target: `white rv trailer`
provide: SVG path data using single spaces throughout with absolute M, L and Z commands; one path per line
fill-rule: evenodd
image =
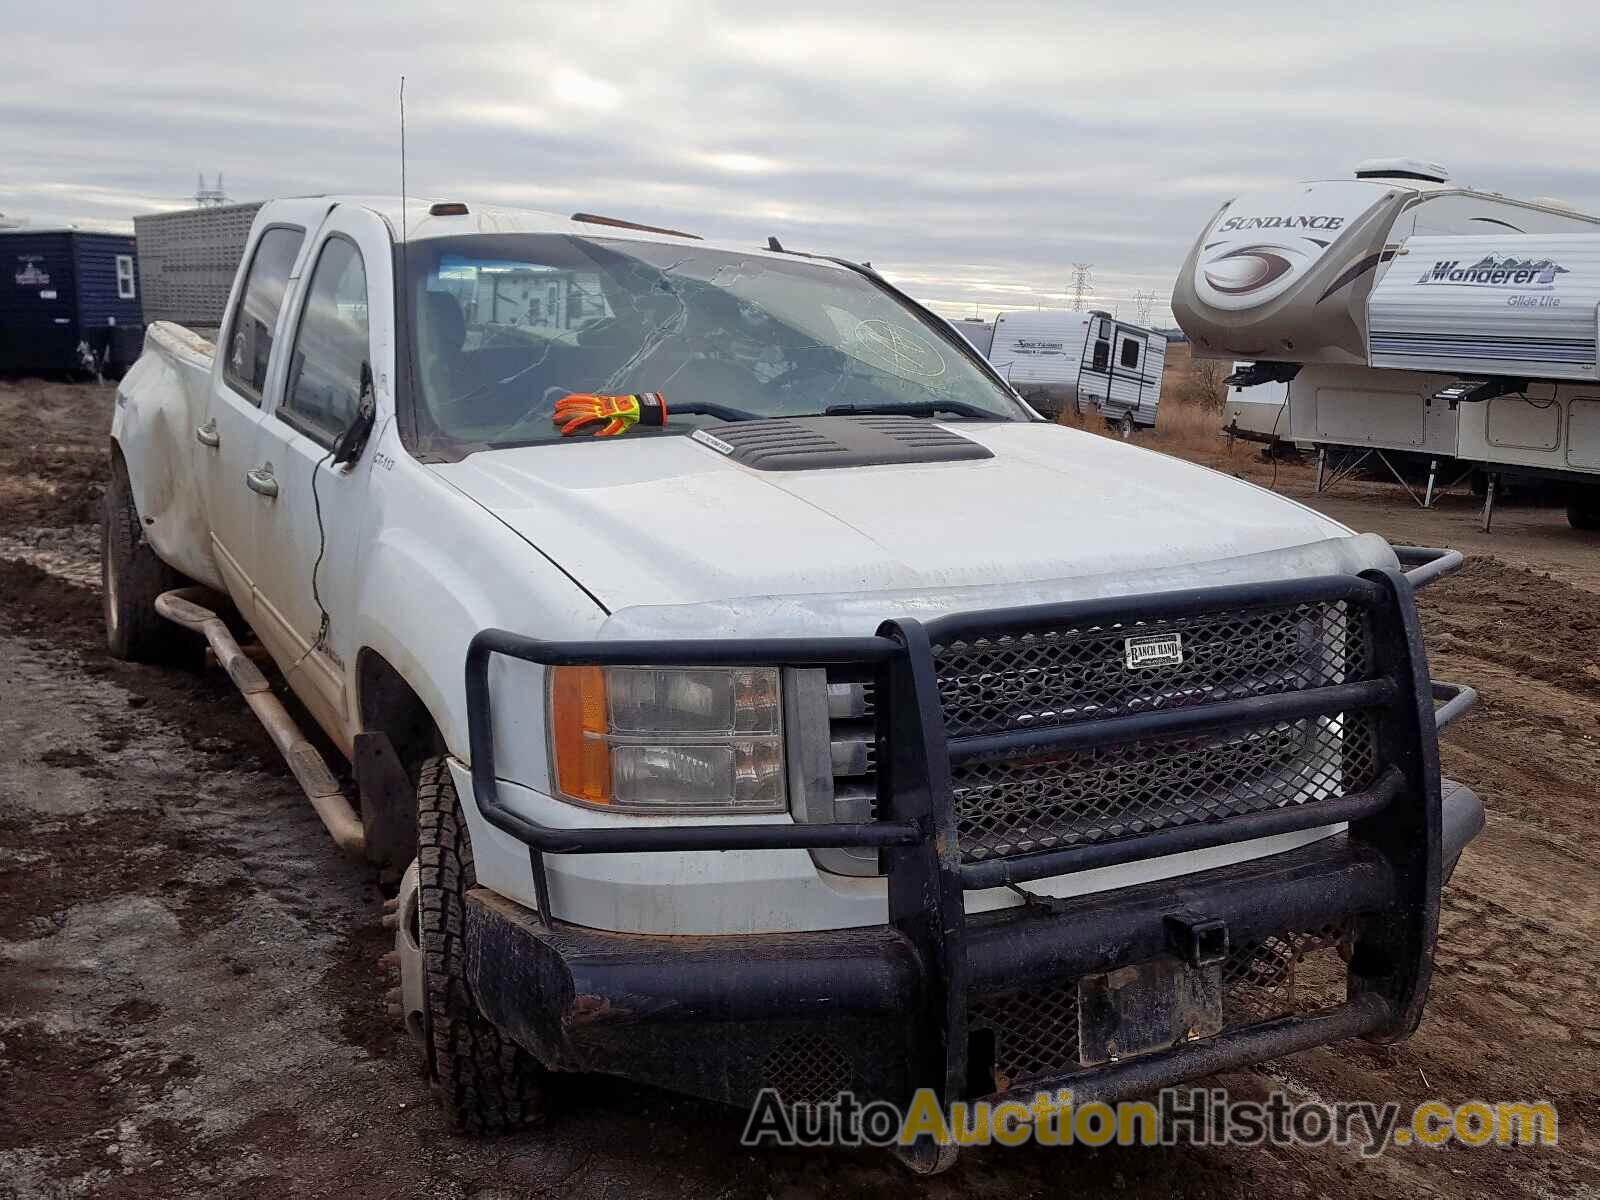
M 1270 447 L 1291 441 L 1288 405 L 1288 383 L 1275 380 L 1251 387 L 1235 384 L 1228 387 L 1223 413 L 1223 430 L 1229 437 L 1260 443 Z M 1239 375 L 1250 367 L 1250 363 L 1234 362 L 1234 377 Z
M 957 318 L 951 320 L 950 324 L 981 354 L 987 358 L 994 337 L 994 323 L 977 318 Z
M 1494 273 L 1485 257 L 1539 254 L 1533 242 L 1587 242 L 1600 232 L 1600 220 L 1553 201 L 1522 201 L 1452 185 L 1442 167 L 1408 160 L 1373 160 L 1358 167 L 1355 179 L 1304 183 L 1277 193 L 1231 200 L 1205 225 L 1173 290 L 1173 310 L 1198 356 L 1250 359 L 1256 364 L 1229 377 L 1234 387 L 1289 381 L 1289 436 L 1343 456 L 1345 469 L 1375 457 L 1400 478 L 1394 455 L 1415 455 L 1429 465 L 1426 506 L 1439 471 L 1553 473 L 1574 483 L 1574 465 L 1588 460 L 1568 435 L 1547 451 L 1509 444 L 1512 402 L 1507 398 L 1490 429 L 1490 407 L 1443 394 L 1464 375 L 1548 378 L 1557 351 L 1547 346 L 1543 363 L 1507 357 L 1517 346 L 1493 340 L 1520 336 L 1513 297 L 1539 294 L 1514 279 L 1500 281 L 1495 301 L 1478 305 L 1484 323 L 1472 355 L 1439 352 L 1454 333 L 1445 298 L 1478 285 L 1446 279 L 1421 287 L 1409 264 L 1435 249 L 1460 272 L 1477 266 Z M 1424 325 L 1395 324 L 1408 303 Z M 1587 491 L 1578 492 L 1573 523 L 1582 521 Z M 1584 347 L 1568 345 L 1560 353 L 1582 357 Z M 1547 306 L 1544 319 L 1555 329 L 1558 320 Z M 1577 428 L 1583 431 L 1587 411 L 1580 406 Z M 1525 460 L 1542 453 L 1547 459 L 1537 466 Z
M 1549 236 L 1415 237 L 1408 240 L 1368 300 L 1369 361 L 1387 378 L 1428 381 L 1421 387 L 1437 406 L 1441 397 L 1456 410 L 1453 455 L 1496 476 L 1535 476 L 1568 484 L 1571 490 L 1570 519 L 1577 528 L 1600 528 L 1600 233 Z
M 1387 159 L 1361 163 L 1354 178 L 1307 182 L 1227 201 L 1204 227 L 1177 279 L 1171 307 L 1199 357 L 1305 364 L 1367 365 L 1366 302 L 1376 281 L 1386 274 L 1399 247 L 1413 235 L 1502 235 L 1600 232 L 1600 220 L 1550 201 L 1524 201 L 1452 185 L 1443 167 L 1411 160 Z
M 1107 422 L 1128 436 L 1138 427 L 1153 427 L 1157 418 L 1166 348 L 1166 335 L 1098 312 L 1039 310 L 1002 313 L 996 317 L 988 359 L 1039 411 L 1054 417 L 1068 404 L 1081 413 L 1088 404 L 1098 405 Z

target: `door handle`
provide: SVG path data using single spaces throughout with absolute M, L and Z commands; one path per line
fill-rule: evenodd
M 216 426 L 215 418 L 207 420 L 203 425 L 197 427 L 195 431 L 196 440 L 203 445 L 212 448 L 220 446 L 221 438 Z
M 269 498 L 277 498 L 279 487 L 269 463 L 245 473 L 245 483 L 252 491 Z

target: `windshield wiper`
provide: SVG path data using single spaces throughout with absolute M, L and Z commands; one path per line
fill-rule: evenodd
M 676 403 L 668 401 L 667 406 L 668 420 L 680 415 L 700 415 L 709 416 L 728 422 L 769 419 L 767 416 L 713 403 L 696 402 Z
M 1008 417 L 976 405 L 954 400 L 922 402 L 893 402 L 860 404 L 852 403 L 832 405 L 825 408 L 822 415 L 904 415 L 924 417 L 932 417 L 942 412 L 978 420 L 995 421 L 1007 421 Z

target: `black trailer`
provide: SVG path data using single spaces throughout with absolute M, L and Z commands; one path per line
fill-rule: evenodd
M 143 317 L 139 295 L 136 246 L 133 236 L 65 228 L 24 228 L 0 230 L 0 371 L 78 371 L 118 374 L 137 358 L 142 347 Z

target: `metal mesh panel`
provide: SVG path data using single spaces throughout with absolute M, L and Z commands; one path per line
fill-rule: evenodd
M 947 733 L 953 737 L 1041 727 L 1294 691 L 1367 679 L 1374 671 L 1370 629 L 1365 609 L 1340 601 L 1210 613 L 1170 620 L 1043 628 L 1022 634 L 951 641 L 934 647 Z M 1030 758 L 967 763 L 953 773 L 963 857 L 975 861 L 1137 835 L 1354 792 L 1377 777 L 1376 725 L 1363 714 L 1343 714 L 1181 739 L 1155 739 Z M 1127 666 L 1127 639 L 1169 634 L 1182 638 L 1182 662 L 1142 668 Z
M 1378 772 L 1377 724 L 1370 714 L 1352 713 L 1195 737 L 1131 742 L 1038 758 L 971 762 L 955 768 L 952 775 L 962 858 L 973 861 L 1114 839 L 1277 808 L 1361 790 L 1373 782 Z
M 145 322 L 164 320 L 197 327 L 217 327 L 221 323 L 230 289 L 259 205 L 255 203 L 154 214 L 134 218 L 139 257 L 140 291 Z
M 969 1030 L 987 1030 L 994 1038 L 994 1088 L 999 1092 L 1023 1083 L 1079 1067 L 1079 1025 L 1076 982 L 1068 986 L 1019 992 L 975 1000 L 969 1008 Z
M 1083 720 L 1253 696 L 1282 693 L 1368 678 L 1372 667 L 1368 623 L 1363 609 L 1341 601 L 1208 614 L 1170 620 L 1046 628 L 1019 635 L 953 641 L 933 647 L 948 736 L 952 737 L 1025 728 L 1057 726 Z M 1182 663 L 1131 670 L 1125 663 L 1126 639 L 1169 632 L 1182 636 Z
M 1347 998 L 1347 961 L 1354 942 L 1354 928 L 1343 924 L 1333 924 L 1311 931 L 1277 935 L 1236 946 L 1228 956 L 1223 969 L 1224 1023 L 1232 1027 L 1296 1013 L 1307 1013 L 1342 1004 Z
M 1343 1004 L 1348 999 L 1346 963 L 1354 942 L 1354 925 L 1335 923 L 1310 931 L 1277 934 L 1235 946 L 1223 964 L 1221 973 L 1224 1028 L 1235 1028 L 1289 1015 L 1306 1014 Z M 968 1006 L 969 1033 L 989 1033 L 994 1039 L 994 1087 L 998 1092 L 1035 1080 L 1081 1070 L 1077 980 L 1059 986 L 977 998 Z
M 834 1041 L 825 1037 L 806 1036 L 787 1038 L 766 1056 L 762 1074 L 765 1085 L 776 1089 L 785 1105 L 818 1104 L 833 1100 L 840 1092 L 852 1089 L 855 1073 L 851 1061 Z

